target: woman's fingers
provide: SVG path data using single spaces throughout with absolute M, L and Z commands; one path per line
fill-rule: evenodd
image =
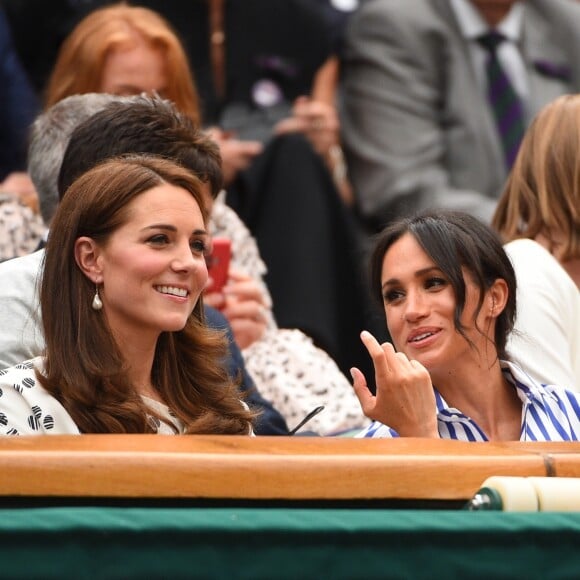
M 380 371 L 386 373 L 388 369 L 387 359 L 383 348 L 372 334 L 366 330 L 361 332 L 360 337 L 362 341 L 373 361 L 376 371 Z
M 392 344 L 387 342 L 380 344 L 369 332 L 363 331 L 361 338 L 373 361 L 376 380 L 376 397 L 372 396 L 366 386 L 366 381 L 362 382 L 364 378 L 360 372 L 353 374 L 354 386 L 365 415 L 393 428 L 402 436 L 420 436 L 437 437 L 436 410 L 433 390 L 429 373 L 418 361 L 410 360 L 403 352 L 397 352 Z
M 387 356 L 387 360 L 390 367 L 393 372 L 402 372 L 406 373 L 410 372 L 413 368 L 411 362 L 407 356 L 402 352 L 396 352 L 393 346 L 389 344 L 389 353 Z
M 358 368 L 354 367 L 350 369 L 350 371 L 353 381 L 353 388 L 361 406 L 362 411 L 365 415 L 370 417 L 374 409 L 375 403 L 375 398 L 368 388 L 366 379 L 361 371 Z

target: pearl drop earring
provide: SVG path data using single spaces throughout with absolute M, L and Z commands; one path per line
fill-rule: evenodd
M 103 304 L 100 298 L 98 289 L 98 285 L 96 283 L 95 288 L 95 294 L 91 305 L 94 310 L 97 311 L 101 310 L 103 306 Z

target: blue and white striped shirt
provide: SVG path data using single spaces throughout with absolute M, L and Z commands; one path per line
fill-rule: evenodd
M 520 441 L 580 441 L 580 394 L 552 385 L 540 385 L 515 364 L 502 360 L 501 365 L 504 376 L 514 387 L 522 403 L 522 418 L 520 436 Z M 444 439 L 453 439 L 467 441 L 488 441 L 487 437 L 480 427 L 470 418 L 457 409 L 449 406 L 437 390 L 435 390 L 439 436 Z M 389 427 L 375 420 L 355 437 L 380 438 L 399 437 L 398 433 Z

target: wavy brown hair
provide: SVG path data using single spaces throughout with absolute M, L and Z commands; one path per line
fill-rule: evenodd
M 127 206 L 140 195 L 165 182 L 189 191 L 199 205 L 205 223 L 208 216 L 203 204 L 201 182 L 189 171 L 168 160 L 147 156 L 132 156 L 106 161 L 82 175 L 71 185 L 59 206 L 53 222 L 47 246 L 40 295 L 46 350 L 46 372 L 38 378 L 45 388 L 60 401 L 83 433 L 143 433 L 156 431 L 150 422 L 151 413 L 128 378 L 125 361 L 102 312 L 90 308 L 95 286 L 82 272 L 75 260 L 75 240 L 86 235 L 101 245 L 128 220 Z M 202 299 L 200 298 L 182 331 L 162 333 L 158 340 L 152 368 L 152 383 L 168 407 L 185 424 L 187 433 L 248 434 L 254 414 L 242 405 L 237 387 L 228 376 L 225 363 L 227 343 L 223 334 L 204 325 Z
M 506 242 L 520 238 L 534 238 L 542 233 L 550 242 L 553 250 L 559 244 L 557 259 L 563 261 L 580 258 L 580 95 L 565 95 L 556 99 L 540 111 L 525 134 L 516 160 L 496 209 L 492 224 Z
M 92 92 L 101 92 L 102 75 L 107 56 L 118 47 L 125 47 L 134 44 L 136 35 L 146 41 L 152 48 L 160 50 L 164 56 L 168 83 L 163 96 L 174 102 L 178 108 L 198 124 L 200 119 L 199 99 L 187 57 L 177 34 L 166 20 L 156 12 L 147 8 L 138 6 L 130 6 L 123 2 L 95 10 L 89 14 L 73 29 L 60 48 L 57 59 L 48 83 L 45 98 L 45 105 L 47 109 L 67 96 Z

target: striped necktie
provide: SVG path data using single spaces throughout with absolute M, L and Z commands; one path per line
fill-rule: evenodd
M 508 171 L 512 166 L 518 151 L 525 129 L 525 120 L 523 103 L 505 72 L 497 56 L 497 48 L 506 38 L 498 32 L 490 31 L 476 40 L 489 52 L 486 64 L 486 70 L 488 86 L 488 99 L 492 109 L 503 147 L 506 164 Z

